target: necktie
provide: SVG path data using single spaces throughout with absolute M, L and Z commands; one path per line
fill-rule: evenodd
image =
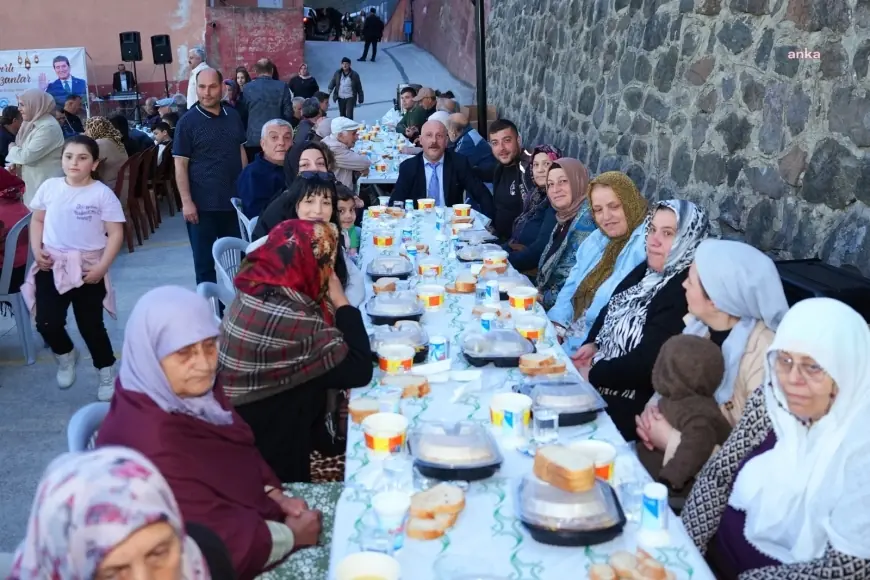
M 70 81 L 63 81 L 63 85 L 65 90 L 67 93 L 71 93 L 71 88 L 69 82 Z
M 439 164 L 435 163 L 427 163 L 427 166 L 432 169 L 432 175 L 429 182 L 427 193 L 428 197 L 436 200 L 436 206 L 443 206 L 444 202 L 441 191 L 437 170 Z

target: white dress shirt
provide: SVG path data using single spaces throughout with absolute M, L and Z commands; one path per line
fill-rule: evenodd
M 128 89 L 127 81 L 127 77 L 126 73 L 120 73 L 119 78 L 120 76 L 120 82 L 121 92 L 126 92 Z
M 432 178 L 433 168 L 428 164 L 432 163 L 436 164 L 435 171 L 437 171 L 438 183 L 440 190 L 440 194 L 436 201 L 435 205 L 441 207 L 446 205 L 443 174 L 444 160 L 443 154 L 440 159 L 434 162 L 430 162 L 424 155 L 423 157 L 425 176 L 425 181 L 426 195 L 428 198 L 429 192 L 429 184 Z

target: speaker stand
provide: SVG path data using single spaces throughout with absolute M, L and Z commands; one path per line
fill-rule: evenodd
M 135 123 L 141 123 L 141 116 L 140 99 L 139 84 L 138 86 L 139 79 L 136 68 L 136 62 L 134 59 L 133 63 L 133 73 L 135 81 L 136 102 L 136 106 L 134 112 L 133 119 Z
M 170 96 L 168 77 L 167 72 L 166 65 L 164 62 L 163 67 L 165 86 L 165 94 L 168 99 Z

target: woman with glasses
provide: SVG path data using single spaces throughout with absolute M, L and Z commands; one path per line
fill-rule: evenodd
M 684 333 L 708 338 L 721 347 L 725 363 L 725 375 L 715 394 L 723 414 L 732 426 L 740 419 L 747 400 L 753 391 L 761 385 L 764 377 L 764 357 L 780 321 L 788 309 L 781 281 L 774 262 L 759 250 L 743 242 L 709 239 L 700 244 L 683 285 L 689 312 Z M 637 435 L 647 449 L 664 451 L 666 464 L 681 442 L 681 436 L 658 411 L 657 406 L 653 401 L 637 420 Z
M 739 422 L 726 443 L 701 470 L 681 518 L 696 546 L 703 552 L 719 579 L 764 580 L 835 578 L 858 580 L 870 577 L 870 447 L 867 418 L 870 413 L 870 331 L 865 320 L 846 304 L 827 298 L 813 298 L 799 302 L 783 317 L 765 360 L 765 384 L 751 395 Z

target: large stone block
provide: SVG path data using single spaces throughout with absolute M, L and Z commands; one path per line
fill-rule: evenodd
M 750 142 L 752 127 L 746 118 L 739 116 L 735 113 L 731 113 L 716 125 L 716 129 L 721 135 L 730 154 L 734 153 L 745 148 Z
M 687 70 L 684 77 L 693 85 L 700 86 L 706 83 L 715 65 L 715 57 L 711 56 L 705 56 L 692 64 Z
M 753 37 L 752 30 L 748 24 L 741 20 L 732 21 L 726 22 L 717 35 L 718 40 L 730 50 L 733 54 L 739 54 L 751 45 L 753 41 Z
M 785 19 L 793 21 L 796 27 L 807 32 L 818 32 L 825 28 L 841 33 L 848 29 L 850 20 L 850 12 L 847 0 L 789 0 Z
M 855 187 L 861 176 L 861 167 L 857 158 L 844 146 L 832 138 L 826 138 L 817 145 L 805 174 L 800 193 L 802 198 L 812 203 L 824 204 L 834 209 L 842 209 L 848 206 L 855 197 L 854 193 Z
M 643 110 L 647 115 L 660 122 L 665 122 L 668 118 L 671 109 L 660 97 L 648 92 L 644 101 Z
M 716 186 L 724 183 L 726 179 L 726 165 L 724 157 L 718 153 L 700 153 L 696 155 L 694 166 L 694 175 L 697 180 L 710 185 Z
M 677 47 L 673 46 L 659 58 L 656 64 L 653 76 L 653 84 L 660 92 L 665 93 L 670 92 L 675 77 L 678 58 L 678 52 Z
M 865 91 L 858 92 L 849 87 L 841 87 L 834 90 L 831 99 L 831 104 L 828 114 L 828 124 L 830 130 L 847 136 L 859 147 L 870 147 L 870 98 Z

